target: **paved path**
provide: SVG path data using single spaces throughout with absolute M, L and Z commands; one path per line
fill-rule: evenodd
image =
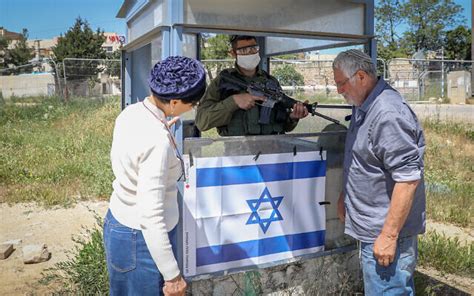
M 440 105 L 426 104 L 411 104 L 412 108 L 420 119 L 431 118 L 435 119 L 439 118 L 439 120 L 444 121 L 452 121 L 459 122 L 474 123 L 474 105 L 458 105 L 444 104 Z
M 451 105 L 445 104 L 441 105 L 429 104 L 412 104 L 411 106 L 421 121 L 428 118 L 438 119 L 442 122 L 460 122 L 473 125 L 474 123 L 474 105 Z M 331 123 L 321 118 L 316 116 L 306 118 L 300 121 L 298 125 L 293 132 L 296 133 L 310 133 L 320 131 L 327 125 Z M 317 111 L 336 119 L 343 123 L 348 124 L 344 119 L 346 115 L 351 113 L 350 109 L 329 109 L 321 108 Z

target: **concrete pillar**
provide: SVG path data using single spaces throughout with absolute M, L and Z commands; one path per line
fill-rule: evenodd
M 36 60 L 38 60 L 39 62 L 40 58 L 40 40 L 35 40 L 35 56 Z

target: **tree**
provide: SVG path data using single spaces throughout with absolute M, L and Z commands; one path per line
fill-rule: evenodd
M 404 39 L 406 39 L 410 52 L 414 53 L 420 50 L 437 50 L 441 48 L 445 37 L 446 30 L 452 26 L 459 24 L 465 21 L 464 17 L 460 14 L 463 10 L 462 6 L 454 3 L 453 0 L 409 0 L 402 6 L 402 17 L 405 18 L 408 30 L 404 32 Z
M 52 49 L 54 56 L 54 60 L 60 69 L 55 69 L 55 71 L 63 71 L 61 64 L 65 58 L 106 59 L 106 53 L 102 46 L 106 38 L 101 30 L 99 29 L 95 32 L 92 31 L 87 21 L 78 17 L 75 22 L 75 23 L 64 35 L 59 37 L 57 45 Z M 73 71 L 67 72 L 67 80 L 84 80 L 88 78 L 96 80 L 97 74 L 104 70 L 99 61 L 75 61 Z M 51 64 L 54 70 L 54 63 Z
M 229 39 L 228 35 L 221 35 L 223 34 L 213 36 L 208 34 L 203 34 L 203 42 L 202 55 L 202 59 L 225 59 L 230 58 L 229 53 L 230 46 Z
M 403 22 L 402 13 L 402 4 L 400 0 L 380 0 L 375 9 L 375 13 L 376 23 L 375 27 L 377 34 L 377 52 L 379 57 L 385 60 L 397 57 L 406 57 L 406 49 L 400 46 L 402 43 L 398 33 L 398 29 Z
M 0 69 L 8 68 L 5 60 L 7 51 L 9 44 L 9 40 L 8 40 L 2 36 L 0 36 Z M 2 74 L 1 72 L 0 75 Z
M 228 35 L 224 35 L 220 34 L 216 35 L 207 34 L 203 34 L 201 56 L 203 60 L 216 59 L 226 59 L 230 58 L 229 52 L 230 46 L 229 39 Z M 226 63 L 220 62 L 205 62 L 205 66 L 208 74 L 211 80 L 213 79 L 213 73 L 219 73 L 224 67 L 231 66 Z
M 444 41 L 445 47 L 445 57 L 448 59 L 471 60 L 471 44 L 472 40 L 471 35 L 472 30 L 463 26 L 459 26 L 452 30 L 446 32 L 445 43 Z
M 33 57 L 34 56 L 33 52 L 33 48 L 27 45 L 28 33 L 28 29 L 23 29 L 20 40 L 15 43 L 14 47 L 10 49 L 6 48 L 5 60 L 5 64 L 14 69 L 9 72 L 16 74 L 27 72 L 31 72 L 34 66 L 31 65 L 24 67 L 18 69 L 14 68 L 28 64 Z
M 375 9 L 376 23 L 375 27 L 377 34 L 379 37 L 378 41 L 386 47 L 396 47 L 400 38 L 397 32 L 397 29 L 402 22 L 402 15 L 401 4 L 399 0 L 380 0 L 377 5 Z
M 288 64 L 284 64 L 284 65 L 277 67 L 272 71 L 272 75 L 279 81 L 280 85 L 287 86 L 297 86 L 304 85 L 304 78 L 302 74 L 296 71 L 295 67 L 292 65 Z
M 104 72 L 111 76 L 121 77 L 121 52 L 120 50 L 116 50 L 116 51 L 109 53 L 106 54 L 105 70 Z M 114 61 L 109 61 L 109 60 L 113 60 Z

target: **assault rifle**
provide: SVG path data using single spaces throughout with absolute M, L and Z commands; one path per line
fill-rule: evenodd
M 275 107 L 276 104 L 280 104 L 288 113 L 298 101 L 285 94 L 274 81 L 269 80 L 265 83 L 257 82 L 246 82 L 240 79 L 233 77 L 226 73 L 221 73 L 221 77 L 222 81 L 220 87 L 221 89 L 238 91 L 245 90 L 252 95 L 263 97 L 267 99 L 261 104 L 262 108 L 260 113 L 259 124 L 268 124 L 270 121 L 270 117 L 271 109 Z M 317 102 L 312 104 L 304 103 L 303 104 L 312 116 L 317 116 L 337 124 L 342 125 L 339 121 L 316 111 L 318 104 Z M 335 105 L 318 105 L 323 108 L 345 108 L 349 106 L 343 106 L 335 107 Z

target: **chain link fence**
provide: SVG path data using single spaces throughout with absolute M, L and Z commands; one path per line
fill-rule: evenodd
M 45 60 L 7 69 L 0 69 L 0 93 L 3 98 L 31 96 L 48 96 L 57 95 L 66 99 L 72 97 L 93 97 L 116 96 L 121 95 L 121 61 L 108 59 L 67 58 L 60 62 L 56 63 L 52 60 Z M 457 103 L 463 103 L 471 97 L 471 79 L 472 61 L 440 60 L 422 60 L 397 58 L 386 61 L 378 58 L 378 65 L 379 75 L 383 76 L 390 84 L 404 95 L 407 100 L 416 102 Z M 269 63 L 270 72 L 279 80 L 282 87 L 289 95 L 301 100 L 335 103 L 344 103 L 344 99 L 338 93 L 333 79 L 332 58 L 312 60 L 285 60 L 272 58 Z M 217 76 L 222 69 L 234 67 L 234 59 L 202 61 L 207 70 L 209 81 Z
M 298 60 L 271 59 L 269 66 L 271 74 L 277 78 L 284 91 L 289 95 L 302 100 L 309 100 L 310 102 L 324 100 L 343 102 L 343 98 L 337 94 L 336 86 L 333 80 L 332 60 L 320 60 L 316 61 Z M 225 59 L 227 60 L 204 60 L 202 61 L 206 68 L 209 81 L 215 77 L 223 69 L 234 67 L 235 60 Z
M 103 59 L 91 59 L 67 58 L 63 60 L 61 67 L 62 69 L 62 77 L 64 84 L 63 93 L 65 97 L 98 97 L 110 95 L 121 95 L 121 60 Z
M 458 103 L 464 103 L 465 99 L 471 97 L 471 81 L 472 61 L 413 59 L 408 59 L 396 58 L 388 61 L 388 79 L 391 85 L 404 95 L 407 100 L 412 101 L 431 101 L 439 103 L 445 102 Z
M 108 96 L 120 96 L 121 92 L 121 60 L 105 59 L 90 59 L 66 58 L 62 62 L 58 62 L 48 59 L 16 67 L 5 69 L 0 69 L 0 98 L 23 97 L 46 96 L 57 96 L 67 99 L 73 97 L 79 97 L 102 98 Z
M 288 60 L 272 58 L 269 65 L 271 74 L 277 78 L 284 91 L 289 95 L 302 100 L 309 100 L 310 102 L 319 101 L 339 103 L 344 103 L 344 99 L 337 91 L 333 76 L 332 59 L 304 60 Z M 202 60 L 208 72 L 208 78 L 213 79 L 219 71 L 226 68 L 234 66 L 234 60 Z M 385 65 L 385 61 L 382 61 L 382 75 L 386 78 Z
M 449 60 L 422 60 L 397 58 L 389 60 L 377 59 L 378 74 L 385 79 L 404 96 L 407 100 L 415 102 L 458 103 L 463 103 L 471 97 L 471 73 L 473 61 Z M 332 59 L 318 60 L 293 60 L 271 59 L 269 67 L 271 72 L 280 82 L 283 89 L 291 95 L 301 99 L 344 102 L 342 96 L 338 94 L 333 77 Z M 203 62 L 208 70 L 209 78 L 213 78 L 217 72 L 225 68 L 233 66 L 233 60 L 204 60 Z M 297 79 L 287 79 L 290 75 L 296 76 L 301 75 L 302 79 L 298 83 Z

